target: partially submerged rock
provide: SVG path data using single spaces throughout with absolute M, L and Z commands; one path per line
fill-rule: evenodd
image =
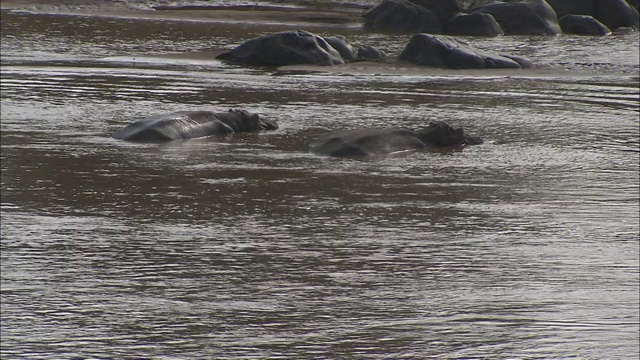
M 611 34 L 611 30 L 591 16 L 587 15 L 573 15 L 569 14 L 559 18 L 559 23 L 564 33 L 570 34 L 585 35 L 602 36 Z
M 382 51 L 374 47 L 370 46 L 363 46 L 358 48 L 357 53 L 357 59 L 360 60 L 381 60 L 385 58 L 386 54 Z
M 356 59 L 358 55 L 358 53 L 353 47 L 347 40 L 346 37 L 339 35 L 334 35 L 336 36 L 324 37 L 325 41 L 335 49 L 341 56 L 345 61 L 352 61 Z
M 442 68 L 465 69 L 508 68 L 518 69 L 532 66 L 532 64 L 528 59 L 512 56 L 506 56 L 479 49 L 474 48 L 464 42 L 460 41 L 448 36 L 438 36 L 426 34 L 415 34 L 400 55 L 399 59 L 418 65 Z

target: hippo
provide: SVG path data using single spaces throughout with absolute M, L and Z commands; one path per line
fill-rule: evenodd
M 324 66 L 344 64 L 344 60 L 339 52 L 333 47 L 321 36 L 301 30 L 285 31 L 261 36 L 248 40 L 239 46 L 216 57 L 218 59 L 233 63 L 254 66 L 280 66 L 306 64 Z
M 208 111 L 182 111 L 151 116 L 135 122 L 113 133 L 112 137 L 120 140 L 142 142 L 156 142 L 196 138 L 217 135 L 224 135 L 241 132 L 256 132 L 264 130 L 274 130 L 278 128 L 277 122 L 262 118 L 256 114 L 251 114 L 245 110 L 232 110 L 218 113 Z
M 398 57 L 399 60 L 407 61 L 417 65 L 440 68 L 467 69 L 507 68 L 518 69 L 533 67 L 533 63 L 528 59 L 512 55 L 500 54 L 472 47 L 467 43 L 450 36 L 425 34 L 415 34 Z
M 456 128 L 443 121 L 431 121 L 427 127 L 415 131 L 407 128 L 388 128 L 366 129 L 344 130 L 335 132 L 325 135 L 313 142 L 310 146 L 310 151 L 318 155 L 340 157 L 367 157 L 388 154 L 402 151 L 423 149 L 454 148 L 466 145 L 479 145 L 483 143 L 481 138 L 465 134 L 462 128 Z

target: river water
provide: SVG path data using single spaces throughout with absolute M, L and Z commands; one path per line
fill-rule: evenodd
M 638 32 L 624 32 L 601 38 L 567 36 L 467 39 L 472 45 L 531 58 L 540 67 L 519 72 L 369 71 L 289 72 L 227 65 L 203 56 L 179 57 L 165 54 L 231 47 L 257 35 L 287 29 L 292 25 L 169 21 L 57 15 L 2 11 L 1 166 L 2 197 L 1 286 L 1 351 L 3 359 L 115 358 L 190 359 L 552 359 L 635 359 L 639 356 L 639 97 Z M 447 120 L 486 140 L 483 145 L 445 153 L 414 152 L 362 161 L 319 157 L 308 153 L 308 144 L 323 133 L 344 128 L 388 126 L 417 127 L 432 119 Z M 111 139 L 110 133 L 139 118 L 164 112 L 200 109 L 242 108 L 278 119 L 279 131 L 157 144 L 133 144 Z M 352 42 L 377 46 L 395 57 L 410 37 L 369 34 L 356 27 L 310 26 L 304 28 L 323 35 L 345 34 Z

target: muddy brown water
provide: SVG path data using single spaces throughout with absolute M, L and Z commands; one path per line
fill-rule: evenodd
M 1 168 L 2 195 L 1 350 L 3 359 L 98 358 L 193 359 L 197 358 L 376 359 L 562 358 L 631 359 L 639 356 L 639 135 L 638 32 L 617 33 L 609 37 L 507 37 L 467 40 L 476 46 L 530 57 L 540 67 L 531 71 L 478 73 L 409 69 L 399 66 L 362 67 L 316 73 L 230 66 L 204 56 L 166 56 L 170 54 L 227 48 L 255 36 L 292 27 L 283 25 L 95 18 L 2 11 Z M 323 158 L 308 153 L 308 143 L 325 132 L 345 128 L 385 126 L 417 127 L 430 119 L 448 120 L 485 139 L 485 144 L 447 153 L 412 152 L 363 161 Z M 279 131 L 155 144 L 132 144 L 109 138 L 112 132 L 138 118 L 173 110 L 244 108 L 279 120 Z M 359 28 L 314 25 L 305 28 L 323 35 L 345 34 L 352 42 L 378 46 L 392 55 L 399 53 L 409 37 L 366 33 Z

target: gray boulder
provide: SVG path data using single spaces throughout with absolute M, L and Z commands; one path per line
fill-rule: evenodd
M 379 5 L 364 15 L 364 27 L 371 30 L 392 33 L 417 32 L 442 33 L 443 28 L 443 24 L 436 13 L 428 9 L 414 3 L 408 0 L 385 0 Z
M 462 10 L 457 0 L 408 0 L 413 3 L 434 12 L 440 21 L 443 25 L 450 17 L 456 14 L 461 12 Z
M 563 32 L 568 34 L 587 35 L 602 36 L 611 34 L 610 29 L 600 22 L 588 15 L 575 15 L 568 14 L 558 19 Z
M 360 60 L 381 60 L 385 58 L 386 54 L 382 51 L 374 47 L 370 46 L 362 46 L 358 48 L 357 53 L 357 58 Z
M 558 35 L 561 31 L 555 11 L 548 3 L 543 0 L 507 0 L 503 1 L 497 0 L 486 5 L 471 9 L 470 13 L 484 13 L 491 14 L 500 25 L 505 35 Z
M 298 30 L 294 31 L 286 31 L 262 36 L 252 39 L 229 51 L 217 56 L 221 60 L 253 66 L 279 66 L 303 64 L 309 64 L 325 66 L 343 64 L 344 61 L 339 52 L 326 42 L 324 38 L 306 31 Z
M 633 0 L 546 0 L 555 11 L 559 18 L 567 14 L 576 15 L 589 15 L 603 24 L 608 28 L 612 30 L 621 27 L 627 27 L 638 28 L 640 18 L 637 8 L 638 0 Z
M 531 64 L 529 60 L 522 58 L 502 55 L 474 48 L 464 42 L 460 41 L 448 36 L 439 36 L 427 34 L 415 34 L 400 55 L 399 59 L 418 65 L 441 68 L 466 69 L 507 68 L 519 69 L 525 67 L 531 67 L 526 64 Z
M 503 34 L 503 30 L 492 15 L 483 13 L 467 14 L 461 14 L 463 13 L 452 16 L 446 23 L 445 28 L 445 33 L 452 35 L 469 36 L 497 36 Z
M 335 36 L 325 37 L 324 38 L 328 44 L 332 46 L 336 50 L 337 50 L 341 57 L 345 60 L 351 61 L 357 59 L 357 51 L 353 47 L 346 39 L 343 35 L 336 35 Z

